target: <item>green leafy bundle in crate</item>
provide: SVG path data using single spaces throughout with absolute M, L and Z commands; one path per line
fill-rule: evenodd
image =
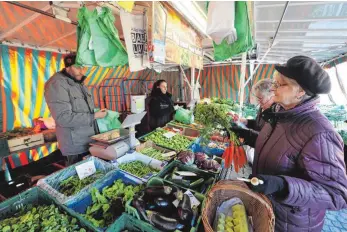
M 50 231 L 82 232 L 86 232 L 88 230 L 85 230 L 75 217 L 76 215 L 65 207 L 61 205 L 37 187 L 35 187 L 5 201 L 0 204 L 0 231 L 5 232 L 11 232 Z

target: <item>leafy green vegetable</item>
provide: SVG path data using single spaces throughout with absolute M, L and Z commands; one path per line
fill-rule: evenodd
M 81 215 L 97 227 L 103 228 L 109 225 L 119 217 L 124 210 L 124 206 L 127 201 L 133 198 L 135 194 L 139 192 L 142 188 L 142 186 L 137 186 L 127 185 L 122 182 L 122 180 L 116 180 L 112 186 L 107 187 L 103 188 L 102 193 L 99 192 L 98 189 L 94 188 L 91 190 L 92 200 L 93 204 L 87 208 L 86 213 Z
M 94 182 L 98 179 L 102 177 L 105 174 L 100 171 L 97 171 L 96 173 L 81 180 L 79 178 L 77 175 L 72 176 L 65 180 L 60 183 L 58 191 L 62 193 L 67 196 L 75 195 L 85 187 Z
M 202 104 L 198 104 L 195 108 L 195 119 L 205 127 L 205 128 L 201 130 L 200 135 L 202 138 L 202 143 L 206 143 L 215 132 L 224 130 L 228 131 L 231 136 L 231 141 L 236 141 L 236 137 L 234 133 L 230 130 L 231 122 L 232 118 L 226 114 L 232 110 L 232 106 L 225 104 L 214 103 L 206 104 Z
M 146 141 L 152 141 L 156 144 L 160 146 L 163 146 L 172 149 L 176 151 L 180 151 L 185 150 L 188 148 L 192 141 L 185 137 L 181 135 L 176 134 L 176 135 L 169 139 L 164 136 L 163 135 L 168 132 L 168 131 L 161 129 L 157 129 L 156 131 L 150 134 L 143 139 Z
M 30 205 L 24 208 L 19 212 L 13 216 L 0 221 L 0 231 L 5 232 L 28 232 L 51 231 L 82 232 L 87 232 L 78 224 L 76 219 L 59 210 L 56 206 L 52 204 L 53 205 L 40 205 L 35 207 Z
M 168 158 L 167 157 L 163 157 L 162 154 L 165 153 L 152 147 L 147 147 L 149 148 L 145 148 L 140 151 L 140 153 L 141 153 L 150 157 L 157 160 L 164 161 L 168 160 Z
M 130 173 L 141 178 L 145 176 L 150 173 L 156 174 L 160 170 L 157 170 L 148 165 L 145 164 L 139 161 L 132 161 L 134 162 L 124 163 L 119 165 L 119 167 L 120 169 Z

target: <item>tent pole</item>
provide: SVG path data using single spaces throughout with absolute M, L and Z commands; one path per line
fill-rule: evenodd
M 239 96 L 240 108 L 239 113 L 241 119 L 242 116 L 242 109 L 244 101 L 244 92 L 245 88 L 244 85 L 245 81 L 246 67 L 246 62 L 247 54 L 246 52 L 242 54 L 242 60 L 241 71 L 241 75 L 239 89 Z
M 288 0 L 285 4 L 285 6 L 280 20 L 276 30 L 275 34 L 269 47 L 265 54 L 263 56 L 260 63 L 258 63 L 257 67 L 255 69 L 253 74 L 245 83 L 243 87 L 244 89 L 250 80 L 251 81 L 253 79 L 254 75 L 262 62 L 270 51 L 275 43 L 276 38 L 278 33 L 283 20 L 286 13 L 287 9 L 289 5 L 289 1 Z

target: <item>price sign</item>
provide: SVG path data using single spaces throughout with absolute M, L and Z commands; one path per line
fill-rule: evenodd
M 80 180 L 81 180 L 87 177 L 92 175 L 96 172 L 96 168 L 94 163 L 93 161 L 89 161 L 75 167 L 75 168 Z
M 170 139 L 176 135 L 176 133 L 169 131 L 171 132 L 168 132 L 162 135 L 165 137 L 169 139 Z

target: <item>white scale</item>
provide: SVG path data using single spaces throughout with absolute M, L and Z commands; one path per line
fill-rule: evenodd
M 128 115 L 124 121 L 121 126 L 120 133 L 120 137 L 112 141 L 101 141 L 96 139 L 97 141 L 90 144 L 91 146 L 89 150 L 91 155 L 107 160 L 115 160 L 123 156 L 128 153 L 134 153 L 135 149 L 140 143 L 135 136 L 136 132 L 135 130 L 135 126 L 141 123 L 142 118 L 145 116 L 146 112 L 140 112 L 142 113 Z

